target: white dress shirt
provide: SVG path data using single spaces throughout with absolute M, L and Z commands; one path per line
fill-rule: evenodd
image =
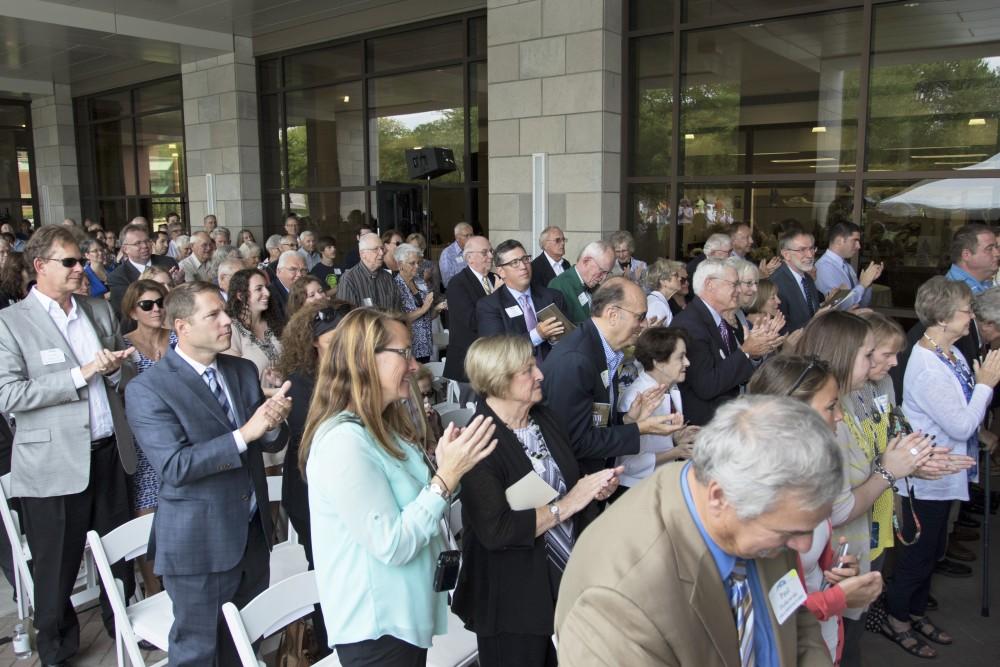
M 562 260 L 556 260 L 543 251 L 543 253 L 554 271 L 554 275 L 557 276 L 564 272 L 564 268 L 562 264 Z
M 215 371 L 216 380 L 223 391 L 233 411 L 234 417 L 236 416 L 235 402 L 222 373 L 219 370 L 215 359 L 207 366 L 197 361 L 185 354 L 178 344 L 174 349 L 180 358 L 190 365 L 195 372 L 211 391 L 211 387 L 204 375 L 206 369 L 211 368 Z M 237 429 L 232 432 L 239 452 L 241 454 L 247 450 L 247 445 L 240 431 Z
M 82 364 L 91 363 L 102 348 L 96 332 L 92 324 L 86 316 L 80 312 L 75 300 L 71 298 L 71 308 L 68 315 L 58 303 L 34 287 L 31 292 L 37 298 L 69 345 L 77 361 Z M 96 372 L 89 380 L 84 380 L 80 365 L 71 369 L 71 376 L 77 389 L 87 386 L 91 436 L 91 440 L 98 440 L 114 434 L 114 426 L 109 403 L 102 375 Z M 116 371 L 112 378 L 120 372 Z
M 638 454 L 617 457 L 615 466 L 624 466 L 625 470 L 621 477 L 621 485 L 631 488 L 655 472 L 657 454 L 668 451 L 674 447 L 672 436 L 647 434 L 640 436 L 640 446 Z M 631 405 L 642 392 L 660 384 L 643 370 L 633 383 L 623 392 L 618 404 L 618 411 L 627 412 Z M 654 416 L 682 413 L 681 396 L 676 384 L 663 397 L 660 404 L 653 412 Z

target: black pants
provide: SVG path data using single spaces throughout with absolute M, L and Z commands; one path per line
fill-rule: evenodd
M 556 667 L 558 663 L 556 651 L 550 636 L 504 633 L 490 636 L 476 636 L 479 653 L 478 659 L 480 667 Z
M 298 536 L 299 543 L 303 546 L 310 570 L 315 570 L 311 540 L 311 529 L 308 517 L 302 517 L 289 513 L 289 518 Z M 311 617 L 313 625 L 313 633 L 319 652 L 318 657 L 325 657 L 331 653 L 325 622 L 320 605 L 316 604 Z
M 344 667 L 426 667 L 427 649 L 417 647 L 393 636 L 386 635 L 377 639 L 348 644 L 339 644 L 336 648 L 340 663 Z
M 857 620 L 843 618 L 844 626 L 844 642 L 841 660 L 839 664 L 842 667 L 861 667 L 862 661 L 861 641 L 865 633 L 865 613 L 861 618 Z
M 34 618 L 39 656 L 42 663 L 57 663 L 71 658 L 79 649 L 79 623 L 70 599 L 78 573 L 88 530 L 92 529 L 102 535 L 125 523 L 131 518 L 126 477 L 113 439 L 91 452 L 89 484 L 85 490 L 75 494 L 42 498 L 21 498 L 24 528 L 32 556 L 32 571 L 34 583 Z M 101 593 L 102 616 L 106 628 L 114 628 L 113 614 L 102 586 Z M 111 566 L 115 577 L 125 579 L 130 564 L 120 562 Z
M 948 522 L 952 500 L 925 500 L 913 499 L 914 507 L 922 527 L 920 539 L 911 546 L 897 545 L 894 574 L 886 593 L 888 612 L 899 621 L 908 621 L 911 616 L 921 617 L 925 614 L 932 576 L 935 564 L 944 554 L 947 543 Z M 909 508 L 909 500 L 904 498 L 902 515 L 904 536 L 914 535 L 915 528 Z

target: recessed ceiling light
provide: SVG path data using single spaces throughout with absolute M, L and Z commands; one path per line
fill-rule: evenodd
M 971 118 L 968 122 L 968 126 L 986 126 L 986 118 Z
M 685 140 L 693 140 L 695 139 L 695 135 L 691 133 L 688 133 L 684 135 Z
M 349 103 L 350 101 L 350 97 L 349 95 L 345 95 L 343 98 L 343 102 L 345 103 Z
M 918 2 L 909 2 L 902 5 L 905 7 L 911 8 L 918 7 L 920 3 Z
M 824 126 L 816 126 L 811 129 L 812 133 L 825 133 L 828 129 Z

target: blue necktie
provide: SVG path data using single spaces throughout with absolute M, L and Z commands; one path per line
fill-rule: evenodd
M 844 260 L 844 270 L 847 275 L 850 287 L 853 289 L 856 285 L 856 283 L 851 266 L 847 260 Z
M 203 376 L 210 389 L 223 410 L 232 429 L 237 431 L 238 425 L 234 411 L 222 387 L 217 378 L 217 373 L 215 369 L 209 367 L 205 369 Z M 250 498 L 250 505 L 249 516 L 252 519 L 257 509 L 256 497 L 251 479 Z
M 755 663 L 754 644 L 754 614 L 752 597 L 750 587 L 747 579 L 746 562 L 742 559 L 737 559 L 730 577 L 730 604 L 735 618 L 738 636 L 741 667 L 754 667 Z

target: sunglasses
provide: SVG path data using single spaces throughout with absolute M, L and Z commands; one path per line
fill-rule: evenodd
M 162 297 L 154 300 L 141 300 L 137 302 L 137 306 L 143 311 L 148 312 L 152 310 L 154 306 L 155 306 L 162 310 L 164 305 L 164 300 Z
M 78 265 L 82 265 L 86 262 L 81 258 L 74 257 L 58 258 L 38 257 L 44 261 L 55 261 L 60 263 L 64 268 L 73 268 Z
M 800 387 L 811 370 L 820 368 L 820 362 L 818 358 L 812 356 L 808 364 L 791 387 L 786 394 L 788 396 L 792 396 L 796 390 Z

